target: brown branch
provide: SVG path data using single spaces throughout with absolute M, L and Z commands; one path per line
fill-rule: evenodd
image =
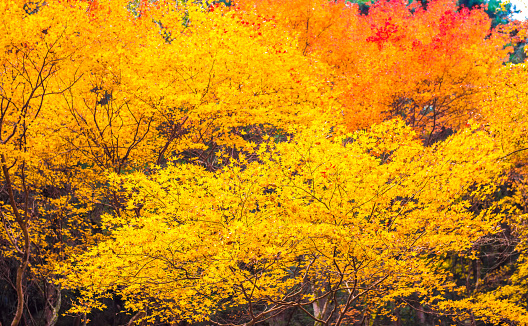
M 15 316 L 10 326 L 17 326 L 22 319 L 24 306 L 24 296 L 23 281 L 25 276 L 25 272 L 29 264 L 30 250 L 30 241 L 27 226 L 27 220 L 24 220 L 20 214 L 14 197 L 12 184 L 6 160 L 5 155 L 1 153 L 1 160 L 3 173 L 5 178 L 6 186 L 8 192 L 10 204 L 14 214 L 16 222 L 18 223 L 24 237 L 24 246 L 22 262 L 21 263 L 17 270 L 16 285 L 17 297 L 18 301 Z
M 508 154 L 498 159 L 501 160 L 510 156 L 519 152 L 521 152 L 527 150 L 528 150 L 528 148 L 524 148 L 516 150 L 512 152 L 511 152 Z
M 143 311 L 141 311 L 139 312 L 133 316 L 127 324 L 126 326 L 130 326 L 134 325 L 135 321 L 137 321 L 137 320 L 145 317 L 146 315 L 147 314 Z

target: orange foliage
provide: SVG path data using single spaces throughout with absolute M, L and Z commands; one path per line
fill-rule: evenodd
M 368 15 L 361 15 L 356 5 L 340 1 L 332 2 L 324 0 L 264 1 L 242 0 L 243 8 L 255 7 L 266 16 L 275 16 L 275 21 L 289 29 L 299 40 L 299 48 L 313 60 L 328 63 L 333 69 L 332 86 L 340 95 L 340 100 L 344 107 L 347 126 L 351 130 L 361 129 L 394 116 L 401 116 L 411 125 L 427 133 L 421 136 L 428 136 L 441 127 L 459 127 L 466 124 L 468 119 L 478 111 L 474 96 L 484 90 L 489 79 L 501 65 L 509 49 L 504 47 L 505 39 L 499 34 L 490 30 L 490 20 L 483 9 L 457 11 L 455 0 L 439 0 L 429 2 L 426 10 L 416 3 L 408 5 L 406 1 L 379 1 L 370 8 Z

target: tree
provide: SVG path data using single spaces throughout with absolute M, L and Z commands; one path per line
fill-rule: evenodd
M 52 143 L 57 136 L 49 128 L 49 121 L 59 113 L 53 105 L 53 98 L 71 90 L 79 80 L 78 62 L 80 58 L 78 48 L 69 45 L 75 42 L 75 33 L 83 19 L 74 8 L 60 7 L 60 16 L 65 17 L 64 24 L 56 24 L 53 20 L 58 8 L 49 3 L 48 9 L 37 15 L 22 4 L 2 3 L 0 7 L 2 13 L 2 44 L 0 94 L 0 153 L 2 168 L 2 179 L 4 195 L 1 213 L 2 225 L 2 249 L 7 258 L 16 259 L 18 265 L 14 284 L 16 289 L 18 304 L 11 325 L 18 325 L 22 319 L 25 302 L 25 284 L 30 263 L 38 270 L 41 266 L 40 257 L 35 257 L 35 251 L 51 251 L 55 255 L 61 256 L 57 251 L 52 249 L 57 243 L 57 236 L 62 239 L 62 235 L 54 234 L 57 229 L 55 223 L 66 216 L 60 213 L 60 208 L 71 204 L 67 201 L 61 201 L 58 197 L 67 198 L 57 194 L 47 196 L 41 192 L 49 185 L 48 192 L 60 192 L 60 173 L 46 163 L 60 152 L 60 145 Z M 51 306 L 52 314 L 47 322 L 52 325 L 57 316 L 56 306 Z M 44 236 L 50 236 L 54 239 L 45 244 Z M 44 225 L 51 229 L 41 229 L 38 235 L 34 232 Z M 76 223 L 76 216 L 64 223 Z M 51 291 L 48 303 L 52 305 L 51 297 L 55 291 Z
M 176 320 L 198 321 L 212 319 L 213 323 L 254 325 L 292 307 L 300 308 L 318 324 L 340 325 L 347 319 L 358 320 L 368 312 L 393 300 L 417 294 L 429 306 L 441 306 L 443 300 L 433 293 L 460 290 L 451 282 L 449 273 L 438 267 L 444 254 L 463 251 L 482 235 L 493 231 L 502 214 L 494 207 L 475 213 L 470 204 L 470 198 L 493 195 L 493 179 L 503 167 L 492 139 L 480 130 L 467 130 L 436 146 L 424 147 L 400 120 L 372 127 L 370 131 L 353 134 L 351 138 L 329 137 L 328 130 L 315 128 L 300 132 L 289 141 L 276 144 L 271 141 L 254 148 L 259 160 L 251 162 L 242 157 L 214 173 L 193 165 L 171 165 L 148 176 L 139 173 L 124 177 L 114 176 L 115 184 L 129 190 L 128 214 L 118 218 L 107 215 L 105 226 L 112 235 L 87 253 L 76 257 L 70 266 L 75 266 L 66 286 L 81 287 L 83 296 L 77 309 L 101 308 L 100 298 L 115 294 L 125 298 L 127 309 L 146 312 L 148 322 Z M 222 316 L 219 312 L 237 308 L 245 312 L 228 320 L 214 319 Z M 141 214 L 136 216 L 137 207 L 141 207 Z
M 485 316 L 487 321 L 491 323 L 499 323 L 506 318 L 515 323 L 522 325 L 526 324 L 527 318 L 525 310 L 527 289 L 526 278 L 526 263 L 525 248 L 527 239 L 526 234 L 526 151 L 527 147 L 525 134 L 526 126 L 526 111 L 522 100 L 527 93 L 526 76 L 526 69 L 521 65 L 508 64 L 503 67 L 497 77 L 492 82 L 489 90 L 482 98 L 482 114 L 479 118 L 485 126 L 486 131 L 498 141 L 502 152 L 502 160 L 509 161 L 512 166 L 507 173 L 507 177 L 501 201 L 513 208 L 511 213 L 505 216 L 502 233 L 510 234 L 506 240 L 511 243 L 508 247 L 503 245 L 503 254 L 497 265 L 488 272 L 498 276 L 496 280 L 477 282 L 469 295 L 459 302 L 455 301 L 448 305 L 449 310 L 454 311 L 461 306 L 472 307 L 472 309 Z M 493 279 L 491 275 L 483 272 L 482 280 Z M 485 249 L 480 249 L 479 257 L 488 254 Z M 521 37 L 525 30 L 514 25 L 518 30 Z M 478 262 L 486 260 L 478 258 Z
M 127 194 L 108 186 L 107 173 L 124 173 L 150 169 L 150 165 L 164 165 L 168 157 L 196 160 L 214 170 L 218 165 L 213 161 L 215 150 L 228 147 L 235 151 L 246 143 L 245 134 L 254 129 L 278 129 L 294 123 L 306 124 L 325 115 L 336 116 L 332 107 L 338 108 L 329 95 L 319 92 L 325 81 L 303 71 L 325 70 L 324 66 L 308 66 L 305 58 L 293 49 L 290 41 L 283 38 L 273 25 L 260 20 L 260 26 L 250 25 L 244 19 L 255 21 L 259 18 L 254 13 L 209 12 L 198 6 L 174 7 L 170 2 L 153 4 L 141 1 L 135 13 L 126 8 L 127 1 L 48 1 L 41 3 L 15 2 L 2 4 L 2 40 L 1 109 L 0 113 L 3 197 L 1 244 L 7 260 L 17 264 L 18 274 L 16 279 L 17 305 L 12 325 L 16 325 L 30 313 L 24 309 L 28 287 L 40 288 L 46 310 L 45 324 L 52 325 L 56 322 L 61 300 L 60 288 L 54 286 L 61 276 L 57 267 L 72 254 L 93 244 L 100 236 L 100 215 L 104 212 L 120 215 Z M 266 64 L 266 71 L 252 62 Z M 318 105 L 326 105 L 327 114 Z
M 405 1 L 382 1 L 372 4 L 366 16 L 360 13 L 355 4 L 324 1 L 257 1 L 245 0 L 241 3 L 248 7 L 256 6 L 263 15 L 276 17 L 276 21 L 297 35 L 302 52 L 316 60 L 327 63 L 333 68 L 332 85 L 340 95 L 339 100 L 344 106 L 345 119 L 349 130 L 357 130 L 396 116 L 401 117 L 418 130 L 421 136 L 431 142 L 434 134 L 445 128 L 460 128 L 479 112 L 478 95 L 486 89 L 486 84 L 507 58 L 508 40 L 503 34 L 490 30 L 490 20 L 482 8 L 457 10 L 456 1 L 430 1 L 425 9 L 417 2 L 409 4 Z

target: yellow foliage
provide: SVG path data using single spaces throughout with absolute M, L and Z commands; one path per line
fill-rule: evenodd
M 72 264 L 75 270 L 66 283 L 82 288 L 87 296 L 104 296 L 111 290 L 127 299 L 128 308 L 135 310 L 148 306 L 151 315 L 162 320 L 173 318 L 197 321 L 209 319 L 211 310 L 233 307 L 246 308 L 249 320 L 258 321 L 292 305 L 303 307 L 339 292 L 346 295 L 343 303 L 364 300 L 370 305 L 381 306 L 395 297 L 416 293 L 427 295 L 453 288 L 448 274 L 437 267 L 442 254 L 454 251 L 463 251 L 484 234 L 493 233 L 502 217 L 491 208 L 477 214 L 471 209 L 470 196 L 490 196 L 495 190 L 493 186 L 473 187 L 474 183 L 492 185 L 504 165 L 497 159 L 500 154 L 493 140 L 484 131 L 468 130 L 432 147 L 426 147 L 414 139 L 412 130 L 397 119 L 345 138 L 332 136 L 319 127 L 305 129 L 287 142 L 268 142 L 254 147 L 259 159 L 250 161 L 244 155 L 214 173 L 193 165 L 171 165 L 147 176 L 140 173 L 123 176 L 113 175 L 114 184 L 129 191 L 128 212 L 119 218 L 109 216 L 105 223 L 112 236 L 85 254 L 76 256 Z M 74 311 L 81 311 L 92 304 L 84 299 Z

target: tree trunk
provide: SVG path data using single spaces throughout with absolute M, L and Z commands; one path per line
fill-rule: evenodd
M 324 320 L 327 316 L 329 309 L 329 296 L 327 296 L 323 298 L 315 301 L 313 304 L 314 315 L 316 318 Z M 315 320 L 314 326 L 321 326 L 324 324 Z
M 29 264 L 30 252 L 30 242 L 27 225 L 28 220 L 28 196 L 27 189 L 24 190 L 26 199 L 25 202 L 25 212 L 24 216 L 21 215 L 14 197 L 13 188 L 6 159 L 4 153 L 1 156 L 2 169 L 4 176 L 10 204 L 15 219 L 22 232 L 24 240 L 24 247 L 20 251 L 22 255 L 22 261 L 17 269 L 17 273 L 15 286 L 17 294 L 17 307 L 14 319 L 11 324 L 11 326 L 18 326 L 23 316 L 24 304 L 24 289 L 25 273 Z M 25 188 L 24 171 L 22 171 L 22 181 Z
M 47 290 L 47 297 L 46 299 L 47 303 L 45 311 L 46 326 L 54 326 L 58 320 L 59 312 L 61 305 L 62 300 L 61 293 L 61 289 L 57 287 L 57 288 L 50 283 L 48 283 Z
M 420 304 L 419 306 L 418 304 L 418 309 L 416 311 L 416 316 L 420 325 L 426 325 L 426 316 L 423 310 L 423 306 Z
M 391 325 L 394 326 L 401 326 L 401 319 L 398 306 L 397 308 L 396 306 L 394 309 L 394 314 L 395 320 L 392 321 Z
M 269 326 L 287 326 L 291 318 L 292 313 L 291 312 L 286 310 L 281 312 L 275 316 L 269 319 L 268 318 L 268 322 Z M 289 309 L 292 310 L 294 309 Z

